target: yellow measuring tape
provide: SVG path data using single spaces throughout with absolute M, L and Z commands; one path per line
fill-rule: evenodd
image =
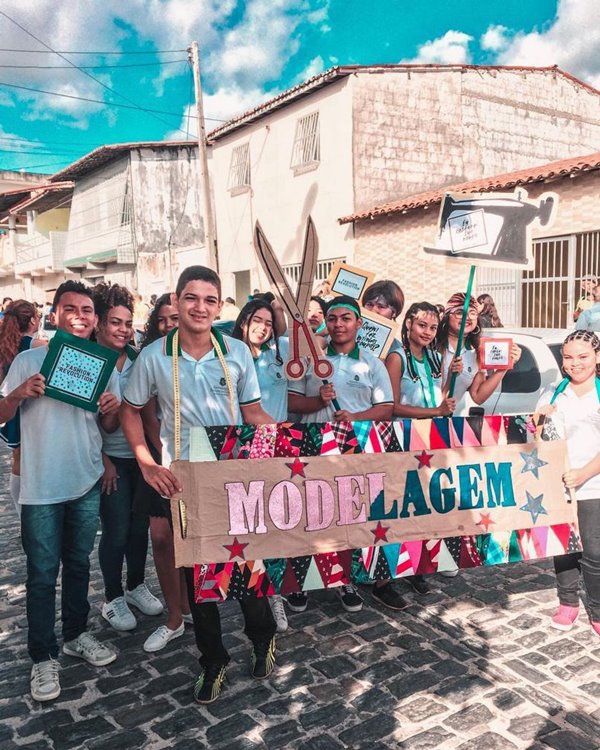
M 181 452 L 181 397 L 179 371 L 179 333 L 176 328 L 172 342 L 173 347 L 172 362 L 173 388 L 174 418 L 174 436 L 175 460 L 180 460 Z M 211 332 L 210 337 L 211 343 L 216 353 L 223 370 L 228 392 L 233 425 L 237 420 L 236 400 L 230 370 L 216 338 Z M 184 501 L 180 497 L 179 504 L 179 510 L 182 538 L 187 537 L 187 511 Z

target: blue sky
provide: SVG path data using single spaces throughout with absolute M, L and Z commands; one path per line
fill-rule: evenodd
M 244 0 L 2 0 L 0 7 L 0 168 L 53 173 L 101 144 L 195 136 L 195 121 L 188 116 L 194 92 L 185 49 L 194 38 L 201 46 L 207 129 L 334 65 L 410 62 L 557 65 L 600 88 L 600 0 Z

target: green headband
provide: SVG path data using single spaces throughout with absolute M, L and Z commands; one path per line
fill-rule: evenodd
M 338 308 L 343 308 L 348 309 L 354 311 L 357 317 L 361 318 L 361 313 L 360 309 L 358 305 L 354 305 L 347 302 L 339 303 L 330 305 L 327 310 L 327 314 L 332 310 Z

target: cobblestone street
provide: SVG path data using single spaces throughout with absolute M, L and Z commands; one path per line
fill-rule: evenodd
M 131 634 L 117 634 L 101 618 L 102 589 L 96 552 L 93 559 L 90 628 L 101 640 L 110 641 L 120 652 L 116 662 L 100 669 L 60 654 L 62 693 L 59 699 L 43 706 L 33 703 L 29 695 L 30 662 L 27 655 L 23 582 L 25 569 L 16 516 L 8 499 L 8 454 L 1 449 L 0 526 L 2 557 L 0 576 L 0 748 L 117 750 L 121 748 L 207 748 L 335 750 L 339 748 L 479 750 L 593 750 L 600 747 L 600 643 L 583 616 L 569 635 L 548 628 L 555 602 L 554 577 L 548 562 L 466 571 L 454 579 L 431 577 L 432 594 L 421 598 L 409 591 L 410 608 L 397 614 L 380 611 L 364 588 L 365 606 L 359 614 L 345 614 L 333 592 L 314 592 L 307 612 L 290 616 L 290 629 L 278 639 L 278 664 L 271 680 L 253 683 L 248 674 L 250 647 L 242 633 L 239 609 L 233 602 L 222 606 L 227 645 L 232 657 L 224 694 L 206 709 L 191 702 L 191 688 L 198 669 L 192 629 L 154 656 L 142 651 L 143 641 L 163 619 L 140 616 L 138 628 Z M 156 594 L 159 590 L 150 558 L 148 581 Z

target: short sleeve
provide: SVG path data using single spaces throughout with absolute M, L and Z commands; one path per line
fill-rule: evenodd
M 381 360 L 373 358 L 370 364 L 373 388 L 372 401 L 373 405 L 382 404 L 393 403 L 393 393 L 390 378 L 385 366 Z
M 35 374 L 35 371 L 29 372 L 25 365 L 27 360 L 23 355 L 27 353 L 23 353 L 17 355 L 10 366 L 5 378 L 0 388 L 1 396 L 5 397 L 22 384 L 31 375 Z
M 305 396 L 307 391 L 307 385 L 309 373 L 308 365 L 303 377 L 299 379 L 295 380 L 288 380 L 288 393 Z
M 131 374 L 123 395 L 123 400 L 132 406 L 137 408 L 141 408 L 152 398 L 157 395 L 157 388 L 153 372 L 150 349 L 144 349 L 137 358 L 131 369 Z
M 261 395 L 255 368 L 249 349 L 245 346 L 239 351 L 243 352 L 241 366 L 242 372 L 237 384 L 237 393 L 240 406 L 244 406 L 250 404 L 255 403 L 260 401 Z

